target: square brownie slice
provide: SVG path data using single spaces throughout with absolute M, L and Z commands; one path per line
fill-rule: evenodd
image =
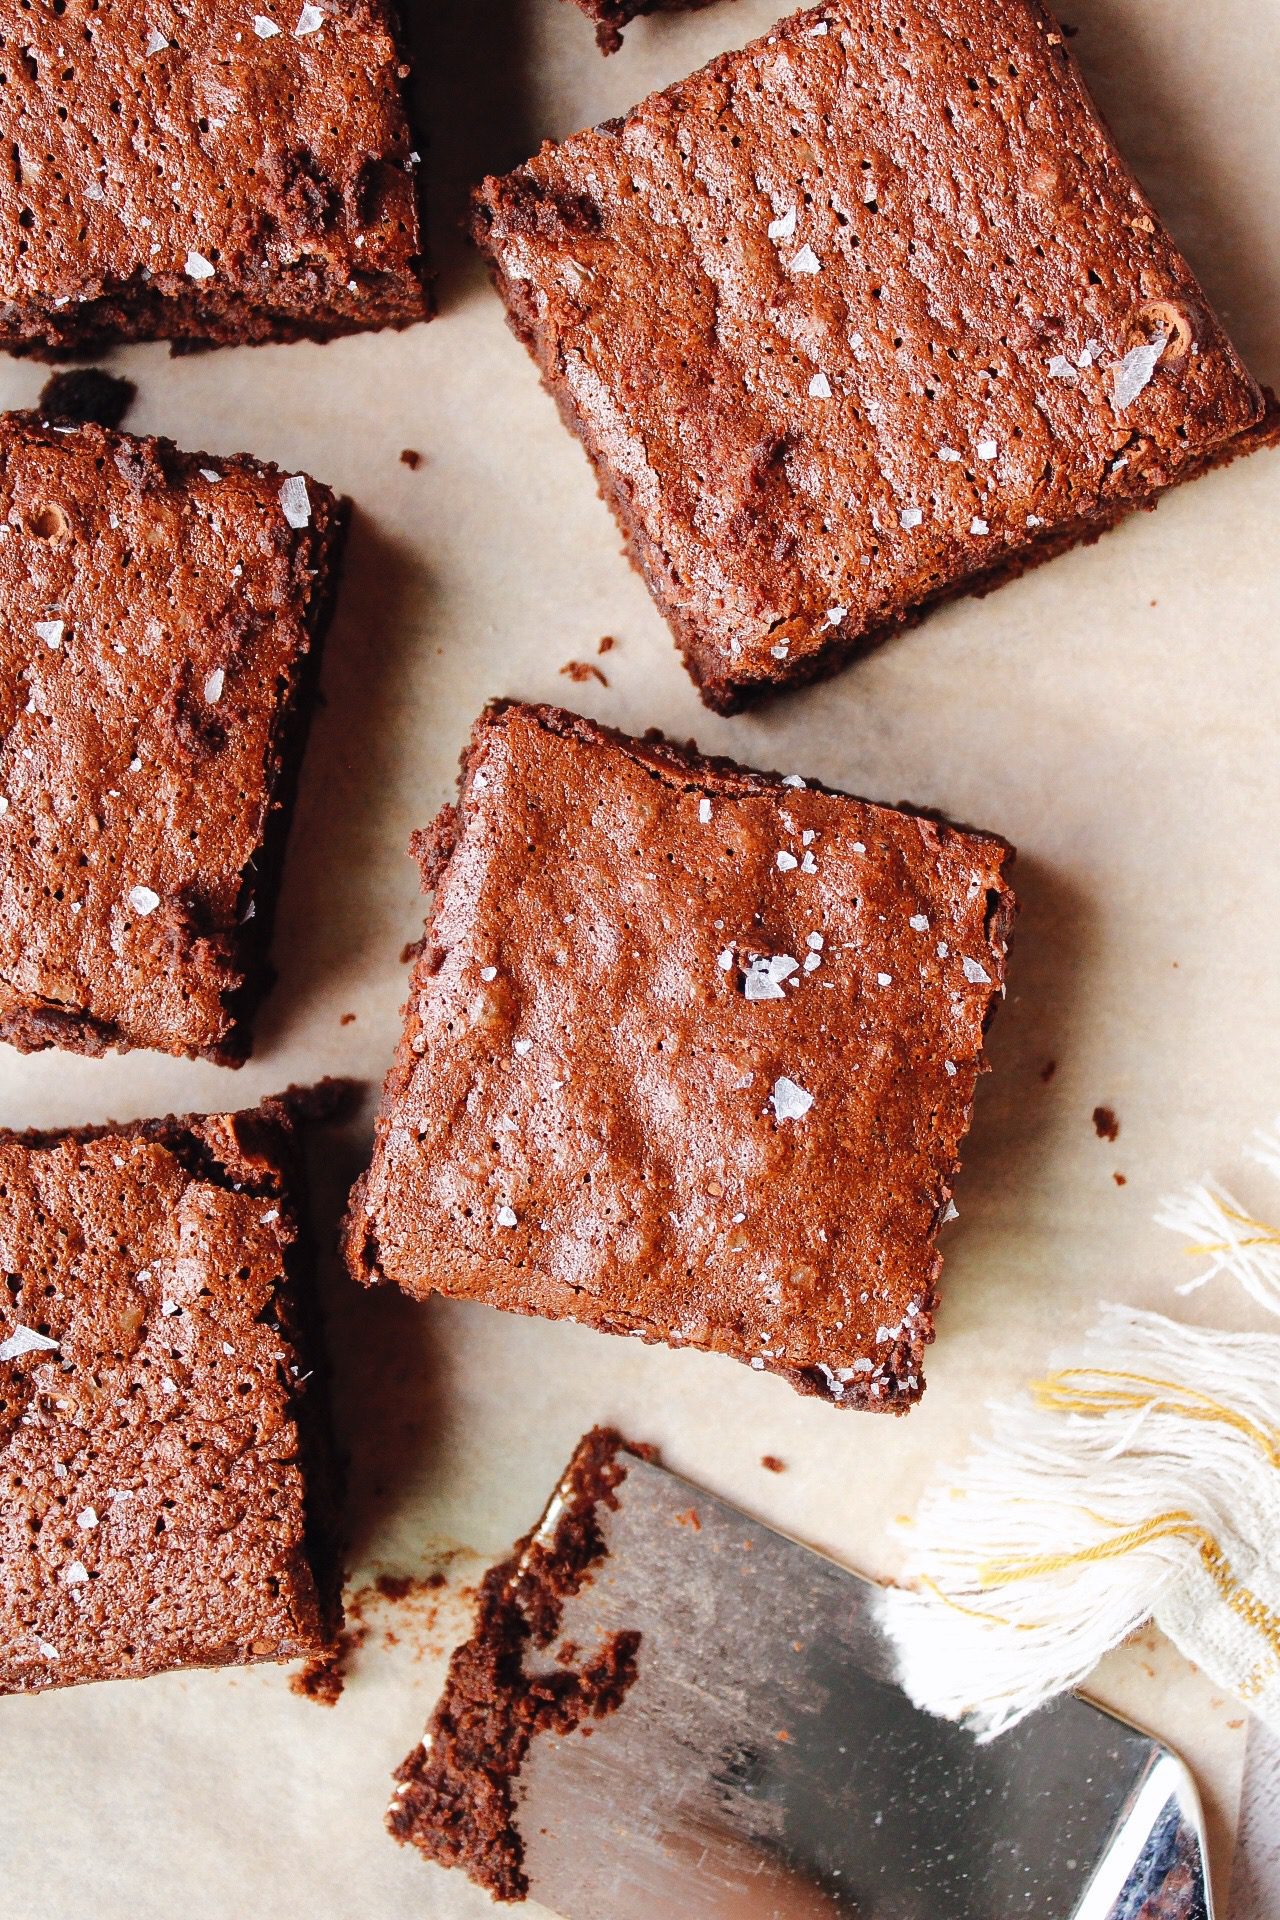
M 0 415 L 0 1036 L 26 1051 L 57 1045 L 88 1053 L 139 1046 L 238 1063 L 249 1050 L 249 1017 L 269 978 L 266 961 L 279 865 L 315 688 L 318 650 L 335 589 L 347 505 L 314 480 L 248 459 L 181 453 L 169 443 L 86 427 L 61 430 L 24 415 Z
M 1227 451 L 1252 443 L 1267 406 L 1100 120 L 1058 27 L 1034 0 L 979 7 L 970 0 L 831 0 L 641 104 L 625 118 L 578 134 L 477 190 L 472 225 L 518 333 L 592 460 L 603 492 L 709 706 L 727 712 L 770 690 L 827 673 L 950 595 L 988 586 L 1099 531 Z
M 0 1606 L 0 1692 L 27 1692 L 79 1682 L 312 1654 L 331 1640 L 341 1618 L 337 1553 L 308 1256 L 299 1217 L 300 1168 L 294 1108 L 284 1099 L 248 1111 L 0 1139 Z
M 0 183 L 0 347 L 41 357 L 98 350 L 117 341 L 164 338 L 192 347 L 329 337 L 370 328 L 405 326 L 430 315 L 414 147 L 406 104 L 407 65 L 398 42 L 395 9 L 385 0 L 258 0 L 242 6 L 219 0 L 148 14 L 128 0 L 43 0 L 36 6 L 6 5 L 0 32 L 10 165 Z
M 983 1031 L 1004 977 L 1011 849 L 997 838 L 677 749 L 655 736 L 634 741 L 560 709 L 497 704 L 479 719 L 464 761 L 461 796 L 414 845 L 434 907 L 412 974 L 402 1043 L 385 1085 L 372 1165 L 352 1195 L 345 1238 L 352 1272 L 365 1283 L 392 1281 L 419 1298 L 438 1292 L 655 1341 L 721 1351 L 843 1405 L 903 1409 L 920 1394 L 940 1260 L 935 1248 L 983 1060 Z

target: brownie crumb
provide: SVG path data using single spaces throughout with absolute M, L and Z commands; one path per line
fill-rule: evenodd
M 136 385 L 126 378 L 111 374 L 100 368 L 89 367 L 64 370 L 53 374 L 42 387 L 36 409 L 48 424 L 73 425 L 94 424 L 107 429 L 116 429 L 121 425 L 136 396 Z
M 1052 1081 L 1057 1070 L 1057 1063 L 1056 1059 L 1051 1058 L 1041 1067 L 1039 1075 L 1042 1082 L 1047 1085 Z
M 772 1473 L 779 1474 L 786 1470 L 785 1463 L 777 1455 L 767 1454 L 761 1457 L 761 1466 Z
M 1099 1105 L 1093 1110 L 1092 1121 L 1097 1137 L 1112 1143 L 1117 1139 L 1120 1128 L 1118 1117 L 1110 1107 Z
M 615 1490 L 627 1473 L 622 1436 L 597 1428 L 582 1441 L 558 1490 L 558 1516 L 549 1539 L 541 1525 L 518 1542 L 511 1555 L 484 1576 L 472 1638 L 453 1653 L 444 1690 L 425 1737 L 399 1768 L 387 1825 L 392 1835 L 441 1865 L 460 1867 L 498 1900 L 519 1901 L 528 1895 L 523 1842 L 516 1824 L 515 1783 L 534 1736 L 548 1729 L 564 1736 L 617 1709 L 636 1676 L 640 1634 L 625 1630 L 608 1635 L 580 1664 L 571 1664 L 578 1650 L 561 1647 L 548 1666 L 532 1671 L 527 1657 L 556 1643 L 565 1601 L 584 1586 L 607 1554 L 598 1511 L 617 1504 Z
M 422 464 L 422 454 L 413 448 L 406 448 L 401 451 L 399 458 L 400 462 L 412 471 L 416 471 Z
M 577 684 L 593 679 L 606 688 L 609 684 L 604 672 L 593 664 L 576 660 L 570 660 L 563 665 L 560 670 L 561 675 L 568 677 Z
M 614 637 L 610 635 L 605 635 L 600 638 L 597 651 L 601 656 L 614 649 L 617 643 Z
M 349 1011 L 340 1016 L 340 1025 L 345 1027 L 355 1022 L 357 1015 L 353 1012 Z
M 1117 1171 L 1113 1173 L 1113 1180 L 1118 1187 L 1124 1187 L 1127 1183 L 1127 1177 L 1121 1172 Z
M 367 1639 L 368 1629 L 365 1625 L 343 1628 L 334 1643 L 323 1651 L 290 1677 L 289 1685 L 292 1692 L 317 1704 L 329 1708 L 335 1707 L 344 1687 L 351 1659 Z

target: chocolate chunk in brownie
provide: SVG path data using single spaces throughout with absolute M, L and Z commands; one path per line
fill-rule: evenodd
M 268 978 L 266 960 L 279 864 L 314 692 L 318 650 L 335 588 L 346 504 L 312 479 L 238 457 L 181 453 L 168 442 L 83 427 L 63 430 L 15 414 L 0 416 L 0 1036 L 27 1051 L 55 1044 L 88 1053 L 139 1045 L 236 1064 L 249 1051 L 249 1018 Z
M 983 1031 L 1002 986 L 1012 902 L 1006 842 L 804 783 L 681 752 L 655 736 L 635 741 L 556 708 L 497 704 L 479 719 L 465 757 L 461 795 L 413 849 L 436 900 L 411 977 L 403 1039 L 385 1086 L 372 1166 L 352 1195 L 346 1231 L 348 1259 L 358 1280 L 394 1282 L 419 1298 L 438 1292 L 656 1341 L 721 1351 L 843 1405 L 903 1410 L 921 1394 L 940 1260 L 935 1248 L 983 1060 Z
M 603 492 L 708 704 L 727 713 L 769 690 L 825 674 L 952 594 L 986 587 L 1099 532 L 1173 483 L 1274 431 L 1277 422 L 1099 118 L 1061 31 L 1035 0 L 988 6 L 965 0 L 831 0 L 641 104 L 625 118 L 573 136 L 477 190 L 472 226 L 519 334 L 592 460 Z
M 255 1110 L 39 1135 L 0 1134 L 0 1676 L 0 1692 L 28 1692 L 80 1682 L 313 1654 L 340 1624 L 340 1575 L 309 1257 L 300 1220 L 300 1172 L 295 1116 L 286 1098 Z
M 53 373 L 41 389 L 36 410 L 47 423 L 60 426 L 94 424 L 110 429 L 119 429 L 136 395 L 136 385 L 126 378 L 110 374 L 101 368 L 88 367 L 63 370 Z
M 521 1901 L 529 1892 L 515 1802 L 516 1781 L 533 1739 L 546 1730 L 565 1735 L 618 1708 L 635 1676 L 640 1635 L 618 1632 L 584 1658 L 574 1646 L 555 1647 L 565 1600 L 578 1591 L 606 1555 L 598 1509 L 617 1505 L 615 1490 L 625 1476 L 630 1449 L 618 1433 L 597 1427 L 580 1442 L 543 1521 L 482 1582 L 472 1636 L 451 1658 L 445 1688 L 424 1738 L 401 1765 L 387 1823 L 393 1836 L 443 1866 L 458 1866 L 500 1900 Z
M 407 67 L 389 0 L 255 0 L 254 6 L 209 0 L 148 15 L 129 0 L 72 0 L 5 10 L 3 77 L 7 163 L 0 186 L 0 348 L 46 358 L 120 341 L 165 338 L 189 347 L 313 338 L 410 323 L 429 316 L 415 149 L 406 106 Z

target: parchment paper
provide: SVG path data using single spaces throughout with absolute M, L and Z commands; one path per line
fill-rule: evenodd
M 573 444 L 455 230 L 467 182 L 635 99 L 768 25 L 778 0 L 746 0 L 632 26 L 620 56 L 601 61 L 585 20 L 557 0 L 409 0 L 424 78 L 442 316 L 405 335 L 169 360 L 162 346 L 115 355 L 142 390 L 131 424 L 216 453 L 245 449 L 336 483 L 358 502 L 349 565 L 291 844 L 276 944 L 280 976 L 252 1063 L 239 1073 L 142 1054 L 94 1061 L 0 1051 L 0 1122 L 47 1126 L 246 1103 L 287 1083 L 339 1072 L 369 1081 L 370 1110 L 320 1155 L 318 1210 L 324 1236 L 367 1149 L 371 1100 L 398 1033 L 403 943 L 420 933 L 422 909 L 405 841 L 449 793 L 468 723 L 491 694 L 558 699 L 631 729 L 654 725 L 752 763 L 798 769 L 877 798 L 931 803 L 1016 841 L 1023 915 L 946 1251 L 945 1297 L 925 1403 L 905 1421 L 837 1412 L 734 1364 L 443 1302 L 424 1308 L 327 1278 L 341 1427 L 351 1453 L 353 1576 L 447 1570 L 443 1597 L 377 1610 L 344 1697 L 330 1713 L 293 1695 L 282 1669 L 167 1677 L 0 1702 L 0 1913 L 8 1920 L 466 1916 L 490 1911 L 486 1897 L 392 1845 L 380 1827 L 390 1771 L 418 1736 L 468 1612 L 461 1589 L 534 1518 L 580 1432 L 607 1419 L 716 1491 L 870 1573 L 890 1574 L 898 1556 L 887 1522 L 911 1509 L 936 1460 L 953 1458 L 984 1412 L 1110 1297 L 1167 1307 L 1186 1258 L 1149 1220 L 1164 1188 L 1211 1168 L 1262 1203 L 1238 1150 L 1280 1107 L 1278 633 L 1280 456 L 1262 455 L 1186 488 L 1113 534 L 980 602 L 960 602 L 840 679 L 745 719 L 715 720 L 701 708 Z M 1073 0 L 1077 49 L 1125 148 L 1259 376 L 1280 383 L 1280 11 L 1244 0 Z M 1224 1875 L 1239 1786 L 1243 1717 L 1153 1637 L 1107 1662 L 1098 1690 L 1178 1745 L 1197 1769 Z M 1221 1324 L 1251 1322 L 1222 1282 L 1178 1310 Z M 29 404 L 42 371 L 0 360 L 0 403 Z M 596 661 L 611 683 L 575 685 L 558 672 L 569 659 Z M 1094 1136 L 1095 1105 L 1118 1112 L 1115 1145 Z

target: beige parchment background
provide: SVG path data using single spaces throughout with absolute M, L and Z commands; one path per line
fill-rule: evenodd
M 633 26 L 623 54 L 605 63 L 577 11 L 554 0 L 410 0 L 428 120 L 441 318 L 406 335 L 170 360 L 160 346 L 114 356 L 142 389 L 131 424 L 216 453 L 245 449 L 338 484 L 358 505 L 275 940 L 280 976 L 252 1063 L 239 1073 L 147 1056 L 0 1058 L 0 1123 L 45 1126 L 234 1104 L 330 1072 L 368 1080 L 370 1108 L 320 1155 L 317 1204 L 323 1236 L 366 1150 L 372 1097 L 397 1036 L 402 944 L 420 932 L 422 907 L 404 843 L 446 797 L 470 719 L 491 694 L 559 699 L 631 729 L 655 725 L 750 762 L 798 769 L 871 796 L 933 804 L 1015 840 L 1023 917 L 961 1184 L 927 1400 L 905 1423 L 832 1410 L 732 1364 L 438 1301 L 427 1309 L 327 1276 L 339 1416 L 350 1455 L 353 1573 L 449 1571 L 439 1608 L 382 1609 L 336 1710 L 297 1699 L 280 1669 L 179 1676 L 0 1701 L 0 1915 L 6 1920 L 462 1919 L 490 1911 L 484 1895 L 395 1848 L 380 1829 L 390 1770 L 418 1736 L 467 1613 L 463 1587 L 534 1518 L 579 1433 L 608 1419 L 708 1486 L 868 1572 L 890 1574 L 898 1556 L 887 1522 L 910 1509 L 936 1461 L 954 1459 L 991 1398 L 1009 1390 L 1109 1297 L 1167 1306 L 1184 1257 L 1149 1218 L 1165 1187 L 1212 1168 L 1260 1205 L 1263 1176 L 1239 1159 L 1248 1131 L 1280 1111 L 1280 752 L 1280 455 L 1263 455 L 1180 491 L 1158 510 L 984 601 L 957 604 L 843 677 L 752 717 L 717 721 L 701 709 L 573 445 L 455 230 L 467 182 L 637 98 L 768 25 L 778 0 L 747 0 Z M 1122 143 L 1259 376 L 1280 384 L 1280 11 L 1245 0 L 1072 0 L 1078 52 Z M 1107 1663 L 1098 1690 L 1182 1747 L 1207 1794 L 1222 1877 L 1240 1780 L 1240 1714 L 1153 1637 Z M 43 377 L 35 367 L 0 361 L 0 404 L 29 404 Z M 1181 1309 L 1209 1322 L 1250 1324 L 1223 1284 Z M 607 688 L 559 677 L 611 633 Z M 1104 1102 L 1121 1118 L 1115 1145 L 1096 1139 L 1090 1112 Z

